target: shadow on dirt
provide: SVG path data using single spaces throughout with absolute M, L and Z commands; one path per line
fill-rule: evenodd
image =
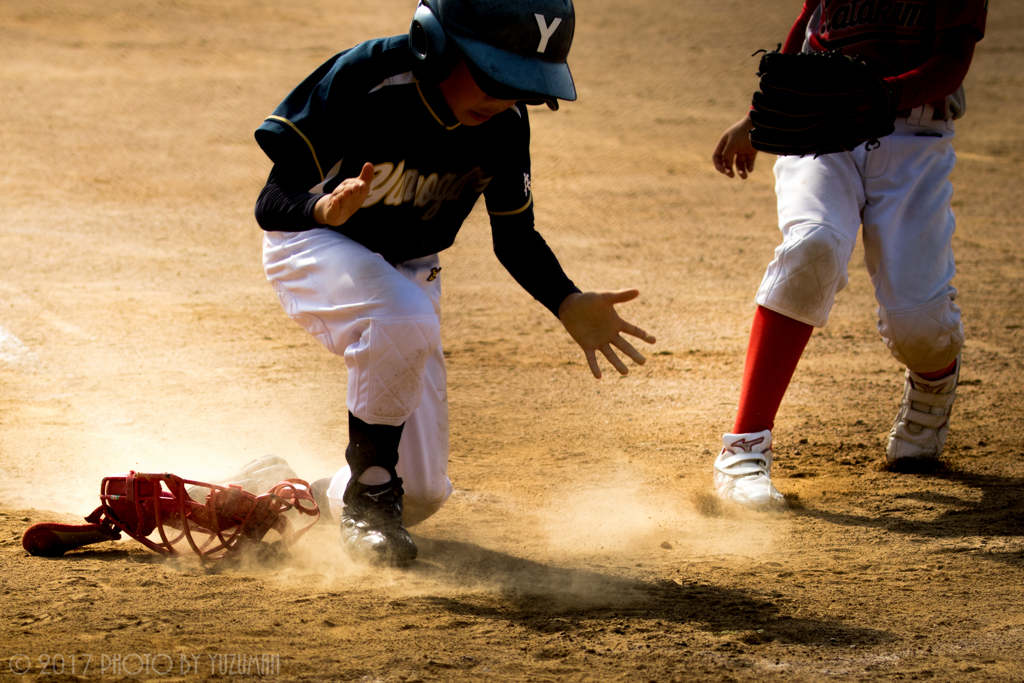
M 975 495 L 961 497 L 924 489 L 891 497 L 897 507 L 900 501 L 913 502 L 915 508 L 927 510 L 942 510 L 937 515 L 929 514 L 928 520 L 915 519 L 899 510 L 884 510 L 876 516 L 855 515 L 836 511 L 805 507 L 798 512 L 841 526 L 858 526 L 931 539 L 958 539 L 966 537 L 1024 537 L 1024 478 L 1010 478 L 962 471 L 948 466 L 938 466 L 931 470 L 922 469 L 900 475 L 938 481 L 951 482 L 970 488 Z M 985 554 L 992 558 L 1018 564 L 1024 563 L 1024 555 L 1020 552 L 991 552 Z
M 424 596 L 417 599 L 455 615 L 504 621 L 539 633 L 608 630 L 642 627 L 640 621 L 682 624 L 713 634 L 733 634 L 741 642 L 751 643 L 776 640 L 788 643 L 817 643 L 835 641 L 847 643 L 877 643 L 891 640 L 886 632 L 824 620 L 794 618 L 772 600 L 773 596 L 681 580 L 646 581 L 613 576 L 586 569 L 553 567 L 467 543 L 417 538 L 422 556 L 431 560 L 417 562 L 410 570 L 462 591 L 456 596 Z

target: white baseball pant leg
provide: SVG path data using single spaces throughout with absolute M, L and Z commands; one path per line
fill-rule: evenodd
M 863 223 L 866 265 L 874 286 L 878 309 L 878 329 L 894 358 L 918 373 L 941 369 L 953 361 L 963 345 L 964 335 L 952 280 L 956 270 L 951 245 L 955 222 L 950 206 L 952 188 L 948 178 L 956 161 L 952 146 L 953 122 L 926 120 L 916 124 L 900 119 L 893 134 L 880 139 L 876 144 L 859 146 L 854 151 L 820 156 L 780 156 L 775 166 L 779 224 L 784 239 L 769 265 L 755 299 L 759 305 L 814 326 L 825 326 L 837 292 L 848 284 L 848 266 L 859 228 Z
M 405 425 L 399 446 L 398 475 L 403 479 L 405 524 L 409 527 L 437 512 L 453 491 L 447 472 L 449 443 L 446 371 L 440 337 L 440 283 L 437 254 L 391 266 L 384 258 L 347 237 L 327 228 L 296 233 L 266 232 L 264 240 L 264 268 L 286 312 L 331 352 L 343 356 L 348 369 L 347 410 L 369 424 Z M 333 513 L 339 517 L 350 472 L 346 465 L 334 477 L 328 493 Z

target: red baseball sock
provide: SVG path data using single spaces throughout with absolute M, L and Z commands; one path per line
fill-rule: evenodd
M 733 432 L 738 434 L 772 430 L 777 412 L 802 354 L 814 329 L 812 326 L 759 306 L 755 314 L 747 351 L 738 412 Z

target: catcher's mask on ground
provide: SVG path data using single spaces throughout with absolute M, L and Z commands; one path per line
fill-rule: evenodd
M 164 554 L 178 554 L 183 547 L 189 547 L 203 560 L 218 560 L 235 555 L 246 547 L 261 543 L 265 535 L 273 529 L 279 536 L 278 543 L 288 546 L 295 542 L 319 518 L 319 511 L 306 482 L 300 479 L 290 479 L 280 482 L 263 495 L 252 495 L 236 485 L 223 486 L 184 479 L 172 474 L 131 473 L 104 478 L 101 484 L 101 505 L 86 518 L 87 525 L 44 523 L 33 525 L 23 534 L 23 547 L 33 555 L 54 557 L 86 544 L 119 539 L 122 531 L 152 550 Z M 293 509 L 314 519 L 309 525 L 295 531 L 284 513 Z M 204 500 L 196 500 L 202 492 L 207 492 Z

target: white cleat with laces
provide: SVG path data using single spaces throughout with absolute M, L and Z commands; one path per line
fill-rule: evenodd
M 714 478 L 717 494 L 720 499 L 755 509 L 765 509 L 784 506 L 785 497 L 771 484 L 771 468 L 773 455 L 771 449 L 772 435 L 769 430 L 755 433 L 723 435 L 723 447 L 714 464 Z

